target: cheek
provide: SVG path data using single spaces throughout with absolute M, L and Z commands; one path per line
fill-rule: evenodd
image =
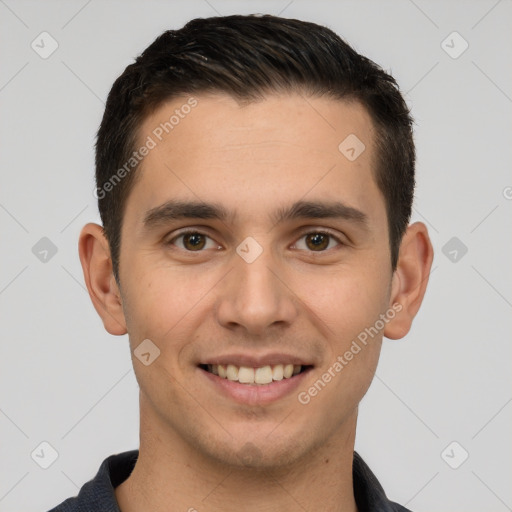
M 179 330 L 182 321 L 198 307 L 206 292 L 213 287 L 216 279 L 207 273 L 192 272 L 190 268 L 176 269 L 165 267 L 156 267 L 153 263 L 145 268 L 153 268 L 141 275 L 134 274 L 130 278 L 126 289 L 129 299 L 125 304 L 125 311 L 127 316 L 128 330 L 131 334 L 141 335 L 149 338 L 166 339 L 172 331 Z
M 314 312 L 314 316 L 323 327 L 327 339 L 336 340 L 333 347 L 339 350 L 357 336 L 364 329 L 373 325 L 387 306 L 389 287 L 389 280 L 384 277 L 384 273 L 378 273 L 366 268 L 359 269 L 347 266 L 339 268 L 330 272 L 319 272 L 301 275 L 294 288 L 308 308 Z
M 357 406 L 371 384 L 378 362 L 382 340 L 382 333 L 380 315 L 386 312 L 389 289 L 389 277 L 383 272 L 377 272 L 366 264 L 364 268 L 351 267 L 332 275 L 324 281 L 322 294 L 318 289 L 311 299 L 314 303 L 315 311 L 329 327 L 328 337 L 329 347 L 323 367 L 324 372 L 331 372 L 323 380 L 330 380 L 327 392 L 317 403 L 320 408 L 323 399 L 329 403 L 333 410 L 339 410 L 339 415 L 332 419 L 343 420 L 343 414 Z M 375 269 L 380 267 L 375 263 Z
M 197 286 L 199 278 L 192 279 L 189 273 L 183 273 L 165 268 L 154 267 L 151 271 L 145 271 L 143 275 L 132 274 L 125 289 L 129 299 L 124 304 L 133 363 L 137 380 L 141 389 L 151 401 L 159 401 L 167 407 L 182 406 L 179 391 L 186 381 L 183 371 L 185 366 L 180 363 L 189 355 L 188 348 L 193 340 L 189 333 L 194 331 L 191 324 L 200 307 L 204 289 Z M 138 360 L 137 347 L 147 338 L 157 347 L 158 355 L 148 366 Z M 156 352 L 151 348 L 151 357 Z
M 125 312 L 134 365 L 139 368 L 139 375 L 142 388 L 147 389 L 152 386 L 151 382 L 161 382 L 154 385 L 162 391 L 175 376 L 179 383 L 185 381 L 190 370 L 189 363 L 194 354 L 195 337 L 211 312 L 211 299 L 215 293 L 215 286 L 222 275 L 215 272 L 199 272 L 191 266 L 171 269 L 168 265 L 158 266 L 153 264 L 152 270 L 138 276 L 132 274 L 130 284 L 127 288 L 129 300 L 125 307 Z M 151 340 L 160 350 L 157 360 L 148 367 L 143 367 L 135 358 L 134 352 L 139 344 L 146 339 Z M 152 368 L 149 376 L 145 371 Z

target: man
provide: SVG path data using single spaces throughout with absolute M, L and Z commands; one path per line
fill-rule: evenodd
M 183 29 L 162 33 L 115 82 L 108 98 L 96 145 L 97 198 L 104 227 L 87 223 L 78 242 L 88 293 L 109 334 L 128 334 L 135 374 L 140 387 L 140 449 L 106 458 L 95 478 L 53 511 L 289 511 L 403 511 L 407 509 L 388 500 L 379 482 L 354 450 L 358 405 L 373 379 L 383 338 L 401 339 L 409 330 L 426 290 L 433 252 L 425 224 L 409 224 L 414 188 L 414 148 L 410 114 L 393 78 L 351 48 L 329 29 L 310 23 L 273 16 L 234 16 L 192 20 Z

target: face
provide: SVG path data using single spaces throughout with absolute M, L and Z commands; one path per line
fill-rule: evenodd
M 323 98 L 303 98 L 299 95 L 275 96 L 242 107 L 231 97 L 220 95 L 196 95 L 194 107 L 182 108 L 190 100 L 186 97 L 167 103 L 144 121 L 138 142 L 152 146 L 136 173 L 140 174 L 127 200 L 120 254 L 120 292 L 132 353 L 147 338 L 161 353 L 147 366 L 133 355 L 134 370 L 141 390 L 141 414 L 164 437 L 176 439 L 201 454 L 224 463 L 270 467 L 299 460 L 327 443 L 333 443 L 353 430 L 359 402 L 368 388 L 378 362 L 384 321 L 389 309 L 392 277 L 385 201 L 374 180 L 374 130 L 367 112 L 358 104 Z M 349 148 L 341 152 L 338 145 L 353 133 L 366 147 L 355 160 Z M 168 133 L 161 126 L 179 109 L 179 114 Z

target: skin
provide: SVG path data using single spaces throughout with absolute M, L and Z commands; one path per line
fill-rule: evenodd
M 424 223 L 410 224 L 402 242 L 397 270 L 392 273 L 384 197 L 374 180 L 374 127 L 362 105 L 325 98 L 305 98 L 299 94 L 273 95 L 244 106 L 225 94 L 197 95 L 198 105 L 142 160 L 139 177 L 127 200 L 122 230 L 119 283 L 114 279 L 108 245 L 98 224 L 86 224 L 79 238 L 80 256 L 89 293 L 107 331 L 115 335 L 129 334 L 134 369 L 140 388 L 140 455 L 132 475 L 114 491 L 122 512 L 175 510 L 232 511 L 355 510 L 351 473 L 358 406 L 376 371 L 383 335 L 394 340 L 406 335 L 423 299 L 434 253 Z M 296 391 L 265 406 L 237 403 L 224 395 L 198 370 L 198 363 L 226 353 L 264 354 L 275 351 L 298 355 L 314 366 Z M 142 223 L 147 212 L 171 199 L 213 201 L 237 214 L 226 221 L 197 219 L 164 222 L 148 231 Z M 366 227 L 347 219 L 297 219 L 277 224 L 268 217 L 277 208 L 300 200 L 341 201 L 367 215 Z M 358 334 L 374 324 L 395 303 L 402 309 L 306 406 L 297 400 L 298 392 L 308 390 L 349 347 Z M 186 96 L 166 103 L 145 120 L 139 133 L 141 142 L 187 100 Z M 145 338 L 151 340 L 162 352 L 153 363 L 145 367 L 132 353 Z M 352 163 L 337 148 L 349 134 L 355 134 L 367 147 Z M 237 246 L 250 235 L 264 250 L 250 265 L 236 253 Z M 176 235 L 187 226 L 207 235 L 199 252 Z M 327 237 L 328 247 L 318 250 L 305 235 L 328 229 L 338 240 Z

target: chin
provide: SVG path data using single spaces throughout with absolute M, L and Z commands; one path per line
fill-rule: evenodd
M 240 469 L 246 468 L 253 470 L 269 470 L 283 468 L 292 465 L 304 457 L 309 451 L 303 440 L 303 436 L 298 433 L 294 436 L 286 436 L 281 439 L 277 439 L 273 436 L 265 437 L 259 439 L 254 436 L 245 436 L 236 440 L 232 438 L 222 443 L 217 443 L 213 446 L 203 446 L 203 451 L 218 463 Z M 196 443 L 196 449 L 200 447 Z M 295 440 L 302 438 L 302 441 Z

